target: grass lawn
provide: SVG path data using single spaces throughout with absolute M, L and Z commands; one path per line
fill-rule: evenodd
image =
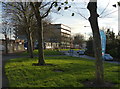
M 45 50 L 44 51 L 44 55 L 62 55 L 64 54 L 60 52 L 54 49 L 55 50 L 47 49 Z M 35 55 L 39 54 L 38 53 L 38 50 L 34 50 L 33 53 Z M 60 51 L 69 51 L 71 49 L 60 49 Z M 22 55 L 30 55 L 26 52 L 28 51 L 26 51 L 21 54 Z M 81 49 L 72 49 L 75 51 L 79 50 Z M 19 53 L 18 55 L 20 55 Z
M 91 80 L 95 78 L 94 76 L 95 72 L 95 69 L 94 60 L 90 60 L 86 59 L 73 57 L 63 56 L 56 56 L 52 57 L 45 57 L 45 59 L 46 63 L 55 64 L 51 66 L 50 65 L 46 66 L 32 66 L 33 63 L 37 63 L 37 58 L 32 59 L 28 58 L 22 58 L 12 59 L 7 62 L 5 66 L 5 68 L 6 74 L 9 80 L 10 87 L 85 87 L 83 83 L 83 82 L 87 80 Z M 120 84 L 120 79 L 118 79 L 118 73 L 120 72 L 118 69 L 119 66 L 116 64 L 105 63 L 104 68 L 105 66 L 105 80 L 115 84 L 114 88 L 115 87 L 118 87 L 118 84 Z
M 44 50 L 44 55 L 62 55 L 64 54 L 60 52 L 55 50 Z M 38 53 L 38 50 L 34 50 L 33 53 L 35 55 L 39 54 Z M 28 51 L 26 51 L 21 54 L 22 55 L 30 55 L 26 52 Z
M 60 49 L 60 51 L 69 51 L 70 49 Z M 79 49 L 73 49 L 71 50 L 77 51 L 81 49 Z

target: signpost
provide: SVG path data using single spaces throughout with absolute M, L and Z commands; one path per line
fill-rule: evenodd
M 104 31 L 102 30 L 100 30 L 101 41 L 102 53 L 102 57 L 104 58 L 106 47 L 106 35 Z

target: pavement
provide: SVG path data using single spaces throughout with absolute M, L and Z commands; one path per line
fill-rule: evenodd
M 2 60 L 2 88 L 4 88 L 8 87 L 9 84 L 8 79 L 5 73 L 5 66 L 6 60 L 3 60 L 3 57 Z
M 27 56 L 16 55 L 15 53 L 10 53 L 12 54 L 2 55 L 2 88 L 6 88 L 9 87 L 9 82 L 7 77 L 5 73 L 5 64 L 7 60 L 11 59 L 25 57 L 29 57 Z M 0 85 L 0 87 L 1 87 L 1 86 Z

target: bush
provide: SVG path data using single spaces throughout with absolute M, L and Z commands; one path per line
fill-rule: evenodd
M 112 49 L 108 51 L 109 54 L 114 57 L 115 57 L 116 59 L 118 54 L 117 49 Z

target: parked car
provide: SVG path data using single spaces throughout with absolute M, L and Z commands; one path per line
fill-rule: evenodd
M 71 49 L 67 51 L 69 52 L 67 53 L 73 53 L 75 51 Z
M 107 60 L 105 61 L 109 60 L 113 60 L 113 57 L 109 54 L 105 54 L 104 56 L 104 60 Z
M 84 55 L 85 51 L 84 50 L 80 50 L 76 52 L 80 55 Z
M 24 45 L 24 49 L 27 50 L 28 46 L 28 42 L 25 42 Z
M 4 51 L 5 50 L 5 46 L 1 45 L 0 46 L 0 51 Z

